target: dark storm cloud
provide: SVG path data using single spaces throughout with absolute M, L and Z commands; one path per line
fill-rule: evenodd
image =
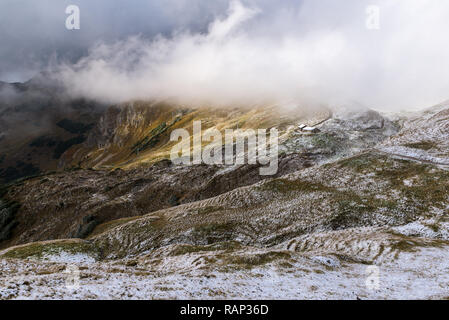
M 48 65 L 50 61 L 65 59 L 74 61 L 86 53 L 88 48 L 98 41 L 110 41 L 136 34 L 141 34 L 148 37 L 161 33 L 166 35 L 179 28 L 188 28 L 194 31 L 204 30 L 215 15 L 226 10 L 229 1 L 221 0 L 210 1 L 194 0 L 70 0 L 1 0 L 0 5 L 0 80 L 7 81 L 17 81 L 26 79 Z M 65 10 L 67 6 L 73 4 L 79 6 L 81 13 L 81 30 L 70 31 L 65 28 L 65 21 L 67 17 Z

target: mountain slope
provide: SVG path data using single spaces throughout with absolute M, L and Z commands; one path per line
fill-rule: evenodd
M 400 134 L 391 137 L 382 144 L 379 149 L 389 153 L 393 153 L 399 155 L 448 166 L 449 148 L 449 103 L 446 102 L 429 109 L 423 113 L 415 115 L 405 121 Z
M 60 158 L 71 146 L 83 143 L 87 137 L 87 133 L 98 120 L 104 107 L 100 104 L 86 99 L 69 97 L 59 85 L 43 74 L 25 83 L 3 84 L 0 88 L 0 184 L 7 183 L 23 177 L 31 176 L 58 169 L 60 164 Z
M 107 171 L 79 170 L 32 179 L 8 188 L 2 199 L 20 202 L 21 207 L 16 214 L 19 222 L 9 242 L 3 242 L 2 264 L 10 275 L 28 273 L 29 286 L 17 285 L 2 293 L 4 298 L 35 297 L 117 298 L 123 295 L 138 298 L 207 298 L 401 298 L 438 299 L 447 298 L 449 229 L 449 171 L 444 163 L 449 159 L 444 150 L 447 107 L 429 109 L 414 120 L 407 120 L 398 133 L 397 125 L 370 111 L 348 116 L 336 115 L 319 125 L 322 133 L 306 136 L 294 130 L 286 130 L 281 145 L 284 163 L 278 175 L 261 181 L 241 174 L 257 169 L 246 166 L 226 168 L 218 166 L 176 166 L 162 159 L 147 168 Z M 427 150 L 432 159 L 407 155 L 385 147 L 394 145 L 405 146 L 417 143 L 416 126 L 424 129 L 425 139 L 436 146 Z M 74 263 L 82 267 L 81 287 L 74 293 L 64 286 L 65 263 Z M 64 240 L 41 242 L 6 248 L 14 244 L 65 237 L 69 229 L 73 237 L 79 231 L 87 240 Z M 370 289 L 367 284 L 368 267 L 379 267 L 379 288 Z M 65 199 L 61 209 L 56 209 L 56 199 Z M 40 229 L 44 221 L 52 221 L 45 231 Z M 43 280 L 37 276 L 40 271 L 48 274 Z M 11 283 L 5 278 L 0 284 Z

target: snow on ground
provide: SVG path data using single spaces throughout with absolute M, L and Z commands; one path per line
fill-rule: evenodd
M 48 255 L 44 255 L 43 260 L 45 261 L 61 263 L 73 264 L 88 263 L 93 263 L 95 262 L 95 258 L 87 254 L 81 253 L 77 253 L 75 254 L 62 251 L 60 253 Z
M 0 260 L 0 299 L 358 299 L 440 299 L 449 297 L 449 250 L 445 248 L 424 247 L 415 252 L 405 252 L 400 254 L 397 260 L 375 266 L 337 261 L 336 257 L 315 256 L 311 257 L 299 256 L 290 266 L 282 266 L 271 264 L 249 270 L 239 270 L 226 272 L 197 269 L 181 272 L 156 272 L 137 266 L 132 267 L 113 263 L 76 263 L 79 274 L 79 287 L 73 279 L 73 265 L 50 262 L 7 260 Z
M 387 146 L 383 147 L 379 147 L 378 150 L 393 155 L 402 156 L 418 160 L 432 163 L 446 166 L 449 165 L 449 159 L 434 156 L 423 150 L 415 149 L 402 146 Z
M 436 239 L 449 240 L 449 222 L 438 222 L 434 220 L 425 220 L 423 221 L 416 221 L 405 225 L 391 228 L 392 230 L 398 233 L 406 236 L 410 236 L 430 238 Z

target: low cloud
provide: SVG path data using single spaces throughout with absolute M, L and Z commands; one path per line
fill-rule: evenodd
M 230 2 L 227 12 L 215 17 L 206 30 L 195 32 L 188 28 L 177 29 L 168 36 L 149 37 L 138 35 L 114 42 L 98 43 L 89 49 L 89 53 L 77 62 L 57 65 L 58 75 L 70 92 L 109 103 L 115 103 L 138 99 L 174 99 L 182 103 L 204 103 L 216 105 L 254 104 L 265 103 L 334 104 L 356 101 L 371 107 L 388 110 L 424 107 L 449 99 L 449 43 L 446 35 L 449 25 L 449 2 L 445 0 L 388 0 L 370 1 L 350 0 L 346 1 L 312 0 L 279 2 L 255 1 L 242 2 L 235 0 Z M 367 14 L 366 9 L 371 4 L 380 9 L 380 30 L 372 30 L 366 27 Z

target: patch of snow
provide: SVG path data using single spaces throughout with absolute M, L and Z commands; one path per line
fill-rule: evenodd
M 320 256 L 316 256 L 311 259 L 314 261 L 322 264 L 333 268 L 336 268 L 340 266 L 340 262 L 336 259 L 331 257 Z
M 392 155 L 402 156 L 422 161 L 432 162 L 432 163 L 444 165 L 449 165 L 449 159 L 438 157 L 433 156 L 427 152 L 423 150 L 415 149 L 402 146 L 389 146 L 387 147 L 380 147 L 379 150 L 383 152 L 388 153 Z
M 97 260 L 91 256 L 87 254 L 83 253 L 76 253 L 74 254 L 63 251 L 60 252 L 56 254 L 44 255 L 43 260 L 48 261 L 59 263 L 79 264 L 82 263 L 93 263 Z
M 439 239 L 445 240 L 449 240 L 449 222 L 438 222 L 431 220 L 426 220 L 424 221 L 417 221 L 401 226 L 391 228 L 395 232 L 406 236 L 419 237 Z

